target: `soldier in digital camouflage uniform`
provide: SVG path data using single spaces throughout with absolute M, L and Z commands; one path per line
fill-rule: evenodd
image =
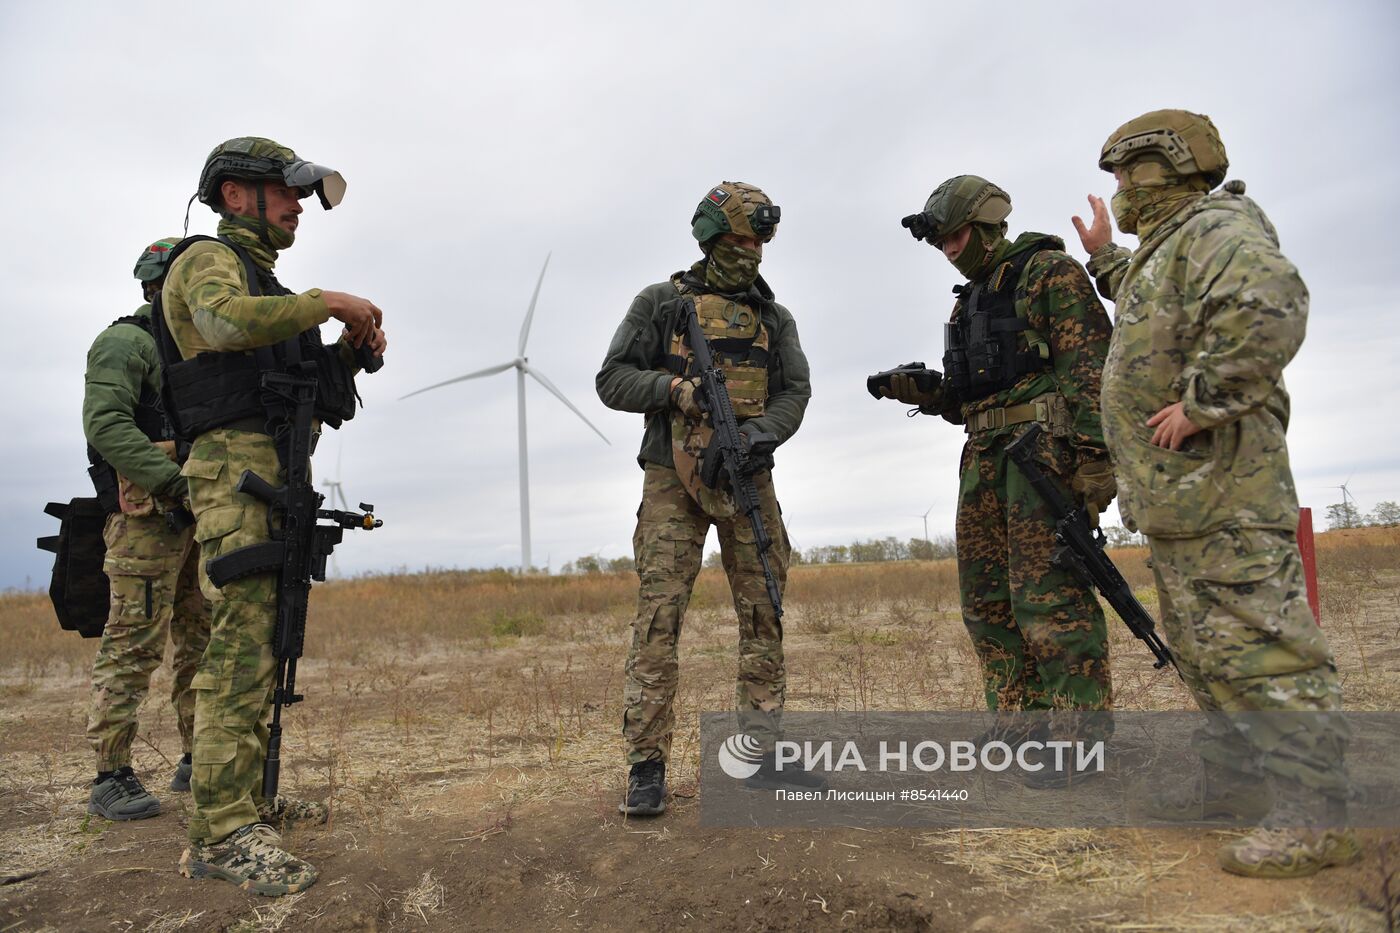
M 315 192 L 327 210 L 339 202 L 345 187 L 340 174 L 298 159 L 294 152 L 268 139 L 245 137 L 225 141 L 210 154 L 199 182 L 198 197 L 220 215 L 219 240 L 185 241 L 173 262 L 162 294 L 164 322 L 181 358 L 166 373 L 172 388 L 192 384 L 196 390 L 171 402 L 185 429 L 201 424 L 183 468 L 197 520 L 196 535 L 207 560 L 269 539 L 267 505 L 233 489 L 245 469 L 274 481 L 283 472 L 256 386 L 267 349 L 294 345 L 304 358 L 320 358 L 326 350 L 349 359 L 348 345 L 366 342 L 382 353 L 381 311 L 363 297 L 317 289 L 294 294 L 279 285 L 272 271 L 279 253 L 292 245 L 303 198 Z M 192 791 L 195 805 L 179 870 L 188 877 L 224 879 L 267 896 L 300 891 L 315 882 L 315 868 L 285 851 L 273 824 L 297 819 L 326 820 L 323 804 L 260 797 L 275 660 L 271 644 L 275 623 L 277 574 L 252 575 L 215 589 L 201 568 L 201 585 L 213 604 L 212 638 L 192 687 L 196 693 Z M 346 324 L 343 340 L 333 348 L 321 348 L 318 327 L 332 317 Z
M 769 601 L 751 526 L 736 510 L 731 497 L 703 487 L 697 475 L 698 454 L 712 433 L 708 416 L 702 417 L 680 310 L 684 298 L 692 299 L 717 361 L 722 365 L 743 435 L 772 432 L 783 443 L 798 430 L 810 395 L 809 372 L 794 320 L 758 272 L 764 245 L 773 238 L 781 212 L 760 189 L 741 182 L 724 182 L 706 195 L 692 217 L 692 233 L 705 255 L 694 266 L 640 292 L 612 339 L 595 384 L 600 398 L 610 408 L 646 414 L 646 427 L 638 461 L 646 473 L 633 543 L 641 590 L 625 671 L 623 730 L 630 770 L 624 813 L 651 816 L 665 811 L 665 772 L 674 723 L 673 704 L 678 682 L 677 650 L 681 627 L 709 527 L 715 524 L 739 622 L 739 660 L 736 703 L 748 733 L 771 745 L 786 688 L 781 626 Z M 769 555 L 780 590 L 785 580 L 790 551 L 769 469 L 755 475 L 764 525 L 773 542 Z
M 102 331 L 87 354 L 82 424 L 95 470 L 107 495 L 115 495 L 115 509 L 106 520 L 104 570 L 110 583 L 110 610 L 93 667 L 88 737 L 97 755 L 97 773 L 87 810 L 113 820 L 141 819 L 161 812 L 159 800 L 145 789 L 131 768 L 131 752 L 138 725 L 137 713 L 149 689 L 151 675 L 162 661 L 167 631 L 174 646 L 171 701 L 177 716 L 183 754 L 169 787 L 188 791 L 195 698 L 189 686 L 209 638 L 209 609 L 196 579 L 199 555 L 192 526 L 176 531 L 166 521 L 166 513 L 180 506 L 187 493 L 160 404 L 160 371 L 155 342 L 150 332 L 151 298 L 164 281 L 167 259 L 179 237 L 153 243 L 143 250 L 134 271 L 148 302 Z
M 1219 850 L 1220 865 L 1231 872 L 1260 877 L 1297 877 L 1358 857 L 1356 837 L 1343 829 L 1348 785 L 1341 763 L 1346 739 L 1336 667 L 1324 634 L 1310 615 L 1295 534 L 1299 512 L 1284 439 L 1290 408 L 1281 373 L 1303 341 L 1309 295 L 1297 269 L 1280 253 L 1275 228 L 1238 181 L 1212 193 L 1229 166 L 1218 132 L 1207 116 L 1167 109 L 1140 116 L 1114 131 L 1102 148 L 1099 165 L 1119 180 L 1111 206 L 1120 230 L 1140 238 L 1135 253 L 1113 244 L 1105 204 L 1092 196 L 1093 227 L 1073 218 L 1101 292 L 1116 303 L 1116 328 L 1104 372 L 1102 398 L 1105 433 L 1121 487 L 1120 508 L 1128 527 L 1143 532 L 1150 542 L 1165 634 L 1200 708 L 1237 717 L 1212 716 L 1199 740 L 1206 780 L 1188 793 L 1166 793 L 1156 807 L 1163 815 L 1262 817 L 1259 829 Z M 1261 771 L 1272 794 L 1272 810 L 1241 790 Z
M 1092 591 L 1068 570 L 1053 563 L 1055 517 L 1006 454 L 1006 448 L 1034 422 L 1044 427 L 1034 455 L 1046 473 L 1087 502 L 1095 519 L 1115 495 L 1098 413 L 1099 379 L 1112 327 L 1082 267 L 1065 253 L 1060 238 L 1028 231 L 1012 241 L 1004 237 L 1012 202 L 1003 190 L 979 176 L 963 175 L 946 180 L 930 196 L 923 211 L 904 220 L 913 235 L 938 248 L 969 282 L 959 287 L 947 334 L 944 381 L 933 392 L 921 392 L 908 376 L 896 376 L 888 395 L 965 427 L 968 437 L 961 457 L 956 536 L 963 619 L 981 662 L 989 710 L 1108 710 L 1112 701 L 1105 617 Z M 1046 769 L 1030 780 L 1037 784 L 1063 780 L 1067 773 Z

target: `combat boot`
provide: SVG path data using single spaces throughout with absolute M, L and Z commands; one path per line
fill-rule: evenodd
M 745 786 L 756 789 L 774 789 L 787 788 L 803 790 L 820 790 L 827 788 L 827 781 L 823 776 L 806 770 L 795 763 L 789 763 L 778 770 L 774 751 L 767 751 L 759 762 L 759 770 L 744 780 Z
M 1209 761 L 1204 761 L 1202 780 L 1163 786 L 1144 800 L 1142 815 L 1154 820 L 1191 823 L 1216 821 L 1248 825 L 1260 823 L 1269 811 L 1271 798 L 1267 784 L 1263 779 L 1229 769 Z
M 619 811 L 630 816 L 653 816 L 663 814 L 666 808 L 665 799 L 668 793 L 665 783 L 666 766 L 664 762 L 649 760 L 633 764 L 630 768 L 626 800 L 619 806 Z
M 270 825 L 256 823 L 243 826 L 221 841 L 213 844 L 192 843 L 184 852 L 179 863 L 180 874 L 191 879 L 212 878 L 229 881 L 244 890 L 267 896 L 277 896 L 299 892 L 311 886 L 317 880 L 317 872 L 310 864 L 293 856 L 281 848 L 281 837 Z
M 178 792 L 189 792 L 192 773 L 192 762 L 190 753 L 186 753 L 177 764 L 176 770 L 170 782 L 170 790 Z
M 159 815 L 161 808 L 159 800 L 147 791 L 128 765 L 115 771 L 103 774 L 94 780 L 87 809 L 87 813 L 99 815 L 107 819 L 119 821 L 143 819 Z
M 326 805 L 318 801 L 304 801 L 278 794 L 273 800 L 262 799 L 257 802 L 257 810 L 260 822 L 276 827 L 284 827 L 296 822 L 325 824 L 328 819 L 329 811 Z
M 1241 838 L 1223 845 L 1217 852 L 1218 864 L 1227 872 L 1254 878 L 1281 879 L 1308 877 L 1325 868 L 1350 864 L 1360 858 L 1360 842 L 1353 831 L 1346 827 L 1346 801 L 1322 797 L 1319 793 L 1290 782 L 1273 781 L 1275 803 L 1258 828 Z

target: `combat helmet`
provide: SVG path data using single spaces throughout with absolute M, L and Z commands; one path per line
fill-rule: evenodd
M 221 210 L 220 186 L 223 180 L 232 178 L 256 181 L 274 179 L 301 190 L 304 195 L 316 193 L 324 209 L 329 210 L 341 203 L 347 184 L 338 171 L 299 159 L 293 151 L 269 139 L 257 137 L 239 137 L 220 143 L 207 157 L 199 182 L 197 198 L 217 212 Z
M 143 283 L 158 283 L 166 274 L 171 253 L 183 238 L 175 236 L 156 241 L 144 249 L 137 261 L 134 270 L 134 277 Z
M 734 233 L 741 236 L 752 237 L 766 243 L 774 237 L 782 210 L 758 187 L 740 182 L 723 181 L 708 192 L 698 205 L 691 220 L 693 236 L 703 247 L 716 237 L 725 233 Z
M 1225 179 L 1229 163 L 1223 143 L 1215 126 L 1208 116 L 1177 109 L 1167 109 L 1147 113 L 1125 123 L 1112 133 L 1102 147 L 1099 163 L 1101 169 L 1111 172 L 1116 168 L 1150 153 L 1161 158 L 1179 176 L 1202 175 L 1212 189 Z
M 917 239 L 923 239 L 931 245 L 937 245 L 938 241 L 970 223 L 1001 224 L 1012 210 L 1010 196 L 998 186 L 984 178 L 974 175 L 959 175 L 945 181 L 936 188 L 927 200 L 922 212 L 904 217 L 900 223 Z

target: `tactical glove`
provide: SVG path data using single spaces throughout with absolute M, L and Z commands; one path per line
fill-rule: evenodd
M 895 374 L 890 377 L 890 386 L 888 390 L 881 388 L 882 395 L 893 398 L 906 404 L 915 405 L 921 408 L 934 408 L 941 402 L 941 391 L 937 388 L 927 392 L 919 390 L 913 376 L 902 374 Z
M 1097 528 L 1099 524 L 1099 516 L 1113 500 L 1116 495 L 1117 488 L 1110 461 L 1105 458 L 1085 459 L 1077 468 L 1071 480 L 1071 489 L 1085 506 L 1091 527 Z
M 680 411 L 692 420 L 698 420 L 703 416 L 696 397 L 698 385 L 695 379 L 681 379 L 671 391 L 670 396 L 671 406 Z
M 755 466 L 755 472 L 773 469 L 775 462 L 771 445 L 776 439 L 769 435 L 764 435 L 758 425 L 751 421 L 746 421 L 739 426 L 739 433 L 750 453 L 751 460 Z M 756 453 L 752 445 L 755 437 L 768 440 L 769 444 L 762 444 Z

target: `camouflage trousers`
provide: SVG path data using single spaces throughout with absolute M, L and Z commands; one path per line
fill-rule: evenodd
M 258 822 L 257 803 L 261 796 L 261 775 L 268 735 L 266 727 L 276 666 L 271 643 L 275 625 L 277 574 L 248 576 L 217 590 L 200 568 L 200 583 L 213 608 L 211 639 L 192 685 L 196 695 L 191 786 L 194 808 L 189 827 L 190 841 L 205 844 L 216 842 L 242 826 Z M 198 437 L 182 470 L 189 483 L 191 501 L 197 520 L 195 536 L 207 561 L 244 546 L 269 540 L 268 508 L 262 503 L 233 489 L 245 468 L 276 484 L 282 471 L 271 439 L 263 434 L 217 428 Z
M 195 698 L 189 687 L 209 639 L 210 624 L 209 607 L 200 591 L 197 576 L 199 550 L 194 546 L 193 529 L 172 533 L 161 514 L 140 516 L 116 513 L 108 517 L 104 530 L 106 553 L 103 568 L 110 582 L 110 610 L 92 670 L 92 700 L 87 735 L 96 753 L 98 771 L 112 771 L 130 764 L 138 711 L 149 690 L 151 676 L 163 659 L 167 631 L 174 646 L 171 702 L 177 717 L 183 753 L 191 751 Z
M 1225 714 L 1278 713 L 1270 716 L 1210 716 L 1195 741 L 1203 758 L 1227 768 L 1300 783 L 1334 797 L 1345 797 L 1348 787 L 1342 764 L 1348 732 L 1339 715 L 1343 703 L 1336 668 L 1326 637 L 1311 615 L 1295 535 L 1289 531 L 1228 528 L 1208 535 L 1183 539 L 1151 538 L 1150 542 L 1165 637 L 1201 710 Z M 1287 716 L 1290 710 L 1308 715 Z
M 962 616 L 981 664 L 988 710 L 1110 709 L 1111 685 L 1105 617 L 1092 591 L 1068 570 L 1055 566 L 1054 516 L 1004 450 L 1017 434 L 972 435 L 965 445 L 961 461 L 956 536 Z M 1065 440 L 1046 434 L 1042 434 L 1033 455 L 1045 473 L 1058 479 L 1066 491 L 1074 462 L 1074 451 Z
M 735 704 L 744 730 L 766 744 L 774 738 L 787 687 L 780 625 L 768 597 L 752 529 L 746 517 L 715 521 L 689 496 L 674 468 L 647 463 L 633 546 L 640 586 L 637 613 L 625 669 L 623 728 L 628 763 L 668 759 L 674 725 L 673 707 L 679 678 L 678 645 L 682 622 L 701 563 L 704 543 L 711 523 L 717 528 L 723 564 L 730 586 L 739 625 L 739 657 Z M 773 542 L 767 556 L 781 592 L 785 583 L 790 549 L 769 471 L 755 476 L 764 526 Z

